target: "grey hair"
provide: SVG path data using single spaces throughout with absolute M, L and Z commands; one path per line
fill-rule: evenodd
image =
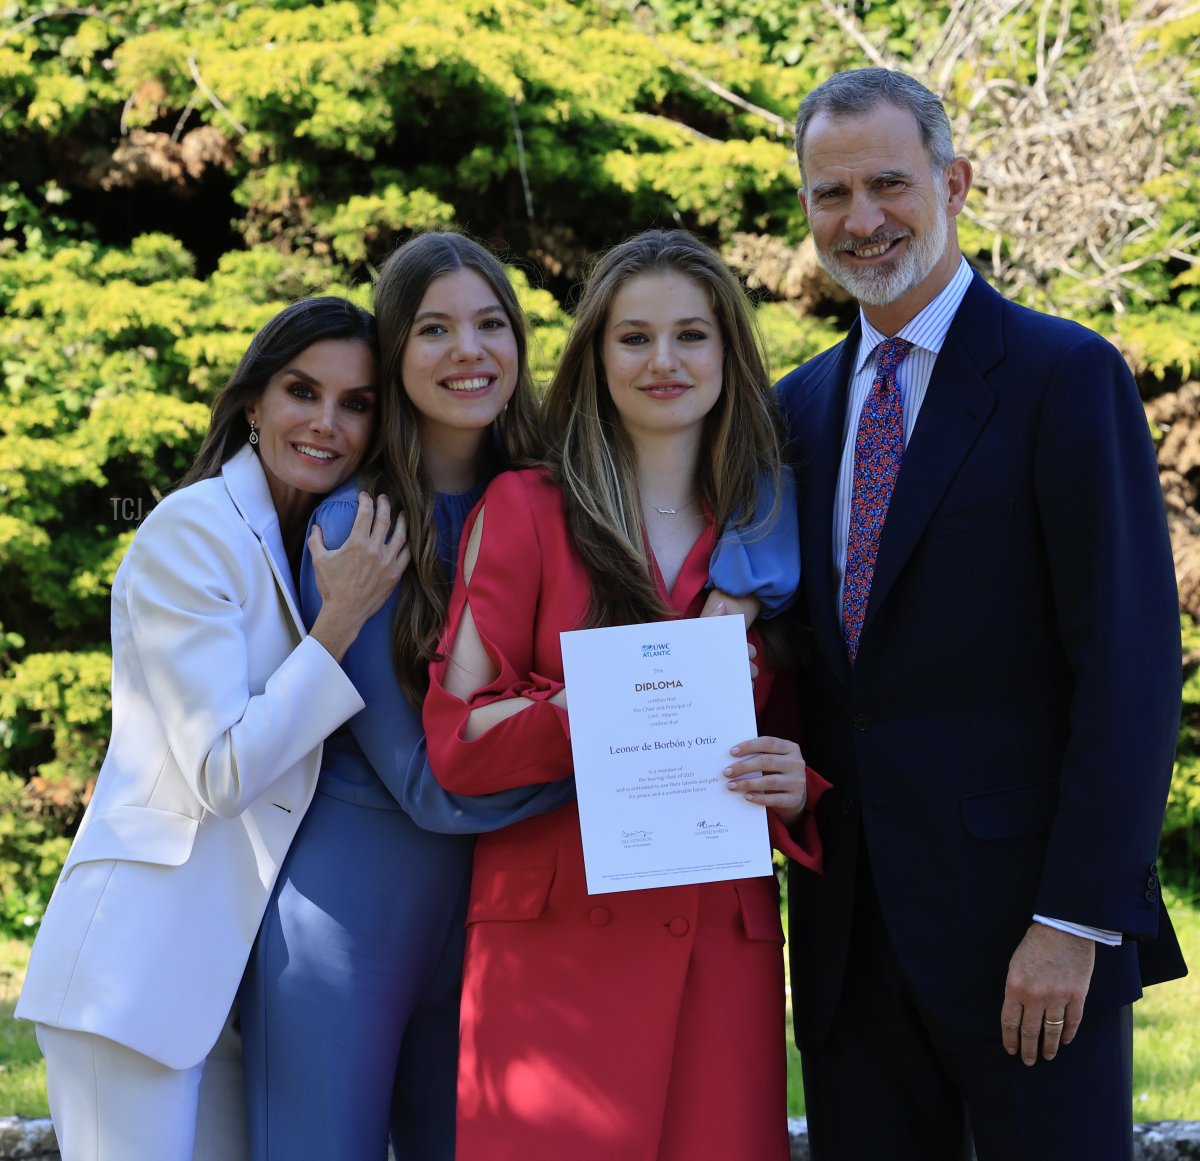
M 795 146 L 802 176 L 804 172 L 803 149 L 805 134 L 813 118 L 822 113 L 834 116 L 860 116 L 885 103 L 911 112 L 916 120 L 922 141 L 935 171 L 944 171 L 955 158 L 948 116 L 939 97 L 911 76 L 895 70 L 874 67 L 839 72 L 808 93 L 801 103 L 796 122 Z

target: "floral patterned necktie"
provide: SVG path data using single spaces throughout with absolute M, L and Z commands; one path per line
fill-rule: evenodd
M 904 452 L 904 429 L 902 401 L 896 378 L 896 369 L 912 348 L 911 342 L 893 337 L 878 345 L 875 377 L 860 414 L 854 448 L 854 463 L 842 611 L 843 632 L 851 668 L 855 665 L 860 637 L 875 566 L 881 532 Z

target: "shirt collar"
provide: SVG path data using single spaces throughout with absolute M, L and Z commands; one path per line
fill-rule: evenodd
M 940 352 L 956 312 L 972 281 L 973 274 L 965 258 L 960 258 L 959 266 L 949 282 L 933 300 L 901 329 L 897 336 L 935 354 Z M 861 370 L 880 343 L 889 337 L 872 326 L 860 308 L 861 336 L 855 369 Z

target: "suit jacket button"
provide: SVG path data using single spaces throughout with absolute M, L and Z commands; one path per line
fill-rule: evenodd
M 591 922 L 594 926 L 601 927 L 608 925 L 611 919 L 611 913 L 608 908 L 601 906 L 597 906 L 591 909 L 589 917 Z
M 1155 890 L 1150 889 L 1145 892 L 1145 897 L 1148 902 L 1153 902 L 1157 899 L 1157 894 Z
M 1155 863 L 1150 865 L 1149 872 L 1151 876 L 1157 876 L 1158 871 L 1157 864 Z
M 688 933 L 690 926 L 686 918 L 680 917 L 673 917 L 667 925 L 670 934 L 677 937 L 682 937 Z
M 842 806 L 842 813 L 845 815 L 852 815 L 857 811 L 858 807 L 857 798 L 853 795 L 847 795 L 843 801 Z
M 1147 887 L 1152 889 L 1157 887 L 1157 878 L 1152 874 L 1147 880 Z
M 859 732 L 866 731 L 869 727 L 869 718 L 863 714 L 859 714 L 854 716 L 853 723 L 854 730 Z

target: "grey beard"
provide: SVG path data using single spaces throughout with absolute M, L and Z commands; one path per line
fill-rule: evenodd
M 904 255 L 897 260 L 886 265 L 860 270 L 849 270 L 838 262 L 837 252 L 816 248 L 820 262 L 833 279 L 863 304 L 875 306 L 886 306 L 898 300 L 922 282 L 936 266 L 945 252 L 948 239 L 949 215 L 943 203 L 934 229 L 922 237 L 912 237 Z

